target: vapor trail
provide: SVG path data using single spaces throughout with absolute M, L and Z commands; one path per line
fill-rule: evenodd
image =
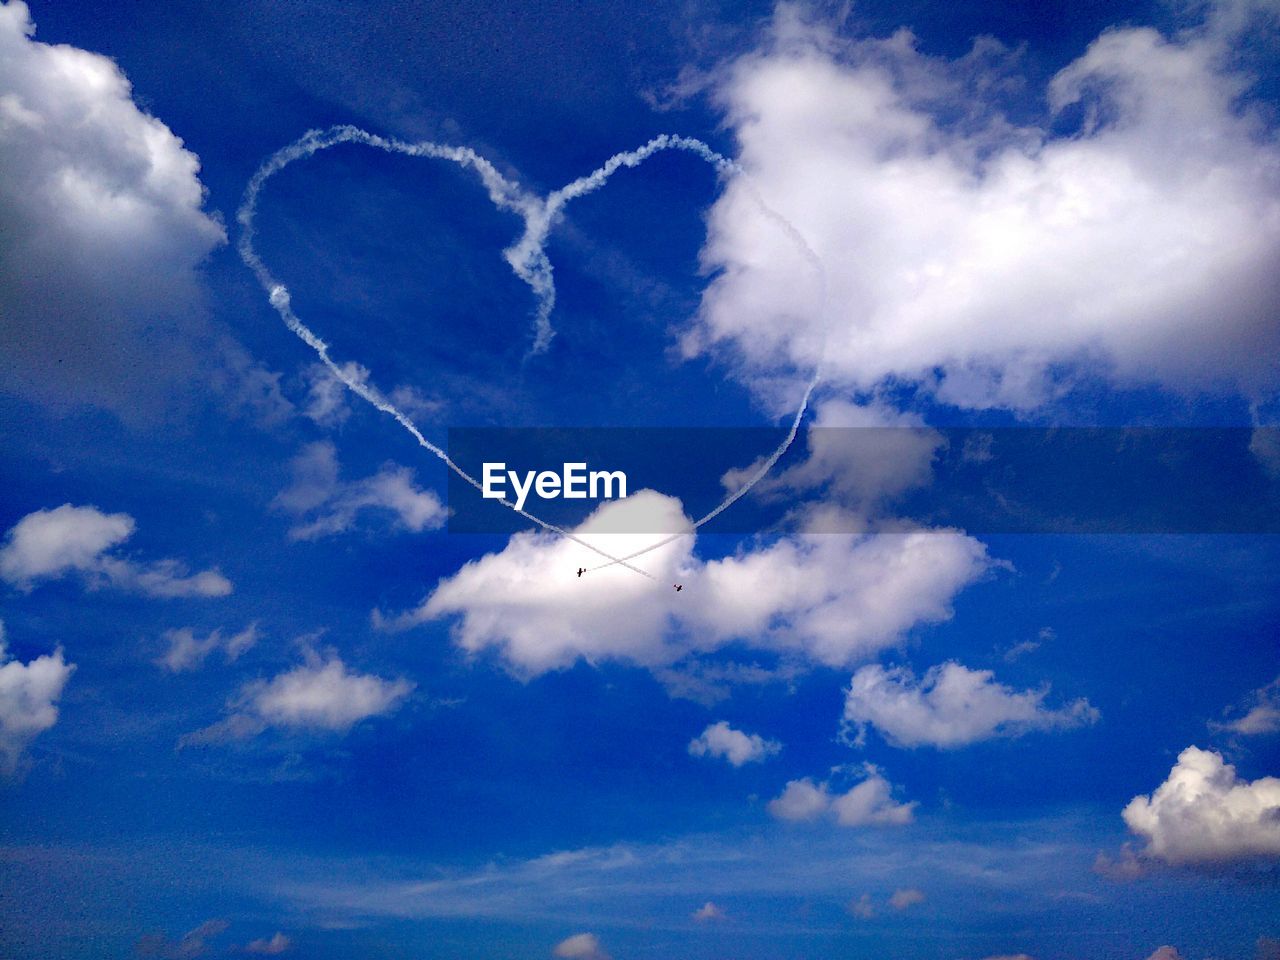
M 254 222 L 258 198 L 265 182 L 289 164 L 341 143 L 362 143 L 391 152 L 445 159 L 477 170 L 496 206 L 523 213 L 536 204 L 500 175 L 492 165 L 469 149 L 426 143 L 411 144 L 382 138 L 349 125 L 323 132 L 312 131 L 270 157 L 255 173 L 248 184 L 237 218 L 242 228 L 238 249 L 241 258 L 254 273 L 272 305 L 288 327 L 314 351 L 328 370 L 351 391 L 382 412 L 392 417 L 412 435 L 419 445 L 436 456 L 457 475 L 483 494 L 483 485 L 450 458 L 445 451 L 427 439 L 412 420 L 374 387 L 332 360 L 327 343 L 302 322 L 292 310 L 289 291 L 284 284 L 276 280 L 253 248 Z M 650 573 L 612 555 L 566 530 L 544 521 L 502 497 L 502 504 L 547 531 L 559 534 L 609 560 L 618 563 L 656 582 Z
M 351 391 L 404 427 L 420 446 L 433 454 L 458 476 L 483 494 L 483 485 L 422 434 L 412 419 L 358 374 L 333 361 L 327 343 L 302 322 L 292 310 L 289 289 L 272 275 L 253 247 L 258 199 L 267 180 L 291 164 L 342 143 L 356 143 L 403 155 L 447 160 L 477 173 L 495 207 L 521 215 L 526 227 L 520 239 L 503 253 L 510 267 L 532 289 L 537 302 L 531 355 L 545 351 L 555 333 L 549 320 L 555 304 L 554 270 L 545 250 L 546 239 L 561 217 L 565 205 L 602 187 L 619 168 L 635 168 L 660 150 L 679 150 L 694 153 L 722 173 L 743 174 L 740 167 L 699 140 L 663 134 L 636 149 L 615 154 L 596 170 L 539 200 L 502 176 L 490 162 L 469 148 L 425 142 L 411 143 L 366 132 L 348 124 L 324 131 L 312 130 L 266 159 L 249 181 L 237 217 L 242 229 L 237 251 L 252 271 L 286 326 L 316 353 L 325 367 Z M 687 533 L 673 535 L 624 557 L 615 557 L 567 530 L 542 520 L 503 498 L 498 502 L 546 531 L 561 535 L 603 557 L 607 562 L 591 568 L 593 572 L 619 564 L 657 582 L 654 576 L 628 562 L 692 532 L 714 518 L 751 490 L 777 462 L 793 442 L 820 377 L 820 360 L 785 438 L 750 479 L 699 520 Z M 825 320 L 826 278 L 821 262 L 793 225 L 766 205 L 747 179 L 743 178 L 755 204 L 793 240 L 817 274 L 821 290 L 822 312 Z

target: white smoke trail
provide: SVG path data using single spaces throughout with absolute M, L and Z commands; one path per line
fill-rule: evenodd
M 379 137 L 353 127 L 334 127 L 326 132 L 312 131 L 270 157 L 251 178 L 237 216 L 242 228 L 238 249 L 242 259 L 252 270 L 287 327 L 312 348 L 329 371 L 351 391 L 382 412 L 391 416 L 412 435 L 419 445 L 433 454 L 470 485 L 483 493 L 483 485 L 450 458 L 444 450 L 427 440 L 413 421 L 364 379 L 331 358 L 328 345 L 299 319 L 292 309 L 288 288 L 272 275 L 253 247 L 254 223 L 258 198 L 265 181 L 289 164 L 341 143 L 361 143 L 391 152 L 445 159 L 476 170 L 487 188 L 492 201 L 499 207 L 523 213 L 534 205 L 517 188 L 498 173 L 491 164 L 467 148 L 446 147 L 431 143 L 409 144 Z M 503 498 L 501 503 L 545 530 L 564 536 L 613 562 L 619 562 L 617 558 L 566 530 L 542 520 Z M 628 568 L 656 582 L 650 573 L 621 560 Z
M 714 166 L 721 173 L 741 174 L 741 168 L 697 139 L 662 134 L 638 149 L 614 155 L 593 172 L 538 200 L 501 175 L 491 163 L 469 148 L 425 142 L 411 143 L 372 134 L 353 126 L 337 126 L 325 131 L 312 130 L 268 158 L 249 180 L 237 218 L 242 228 L 237 252 L 252 271 L 286 326 L 315 352 L 327 369 L 352 392 L 397 421 L 418 443 L 474 488 L 483 492 L 483 485 L 422 434 L 414 422 L 351 367 L 340 365 L 330 357 L 329 346 L 294 314 L 288 288 L 272 275 L 253 247 L 258 199 L 267 180 L 291 164 L 339 144 L 354 143 L 409 156 L 447 160 L 477 172 L 495 207 L 521 215 L 525 224 L 524 235 L 503 254 L 515 273 L 531 288 L 537 301 L 532 354 L 544 352 L 554 335 L 550 319 L 556 301 L 552 265 L 545 251 L 545 242 L 567 203 L 601 188 L 618 169 L 637 167 L 652 155 L 663 150 L 690 151 Z M 758 483 L 792 444 L 821 374 L 816 369 L 794 418 L 787 438 L 777 447 L 754 476 L 693 525 L 690 533 L 723 512 Z M 689 533 L 676 534 L 625 557 L 616 557 L 564 529 L 539 518 L 503 498 L 498 502 L 546 531 L 561 535 L 606 559 L 592 571 L 621 565 L 654 581 L 652 574 L 628 562 Z M 766 215 L 780 225 L 816 270 L 821 287 L 824 317 L 826 296 L 825 270 L 809 246 L 791 224 L 767 207 L 752 188 L 752 197 Z

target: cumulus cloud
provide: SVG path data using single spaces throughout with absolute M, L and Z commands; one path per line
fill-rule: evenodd
M 780 796 L 771 801 L 768 806 L 769 812 L 778 819 L 795 822 L 802 822 L 815 820 L 830 810 L 831 797 L 825 783 L 820 785 L 816 784 L 808 777 L 788 782 Z
M 838 824 L 849 827 L 905 825 L 913 821 L 916 802 L 900 803 L 892 799 L 893 788 L 874 765 L 866 764 L 863 769 L 864 778 L 845 794 L 832 794 L 827 783 L 816 784 L 809 778 L 789 781 L 780 796 L 769 802 L 768 811 L 777 819 L 795 822 L 810 822 L 826 816 L 833 817 Z
M 1249 736 L 1272 734 L 1280 731 L 1280 676 L 1277 679 L 1252 693 L 1249 698 L 1249 704 L 1243 715 L 1224 722 L 1211 722 L 1210 726 L 1214 729 Z
M 43 655 L 24 664 L 9 657 L 4 624 L 0 620 L 0 775 L 12 776 L 19 770 L 25 749 L 34 738 L 55 724 L 58 716 L 57 703 L 68 680 L 76 666 L 66 663 L 61 648 L 50 655 Z
M 926 898 L 923 892 L 915 888 L 901 888 L 894 891 L 889 900 L 889 904 L 894 910 L 902 911 L 924 902 Z
M 567 960 L 610 960 L 610 955 L 604 951 L 597 937 L 591 933 L 584 932 L 573 935 L 560 942 L 553 950 L 553 956 Z
M 844 721 L 857 729 L 860 743 L 868 727 L 873 727 L 891 744 L 904 747 L 928 746 L 954 748 L 996 737 L 1016 737 L 1032 731 L 1068 729 L 1095 722 L 1100 714 L 1082 698 L 1056 710 L 1044 705 L 1049 688 L 1018 692 L 995 681 L 992 670 L 971 670 L 954 661 L 930 668 L 918 682 L 908 668 L 888 668 L 873 663 L 855 672 L 845 698 Z
M 709 923 L 721 921 L 726 919 L 726 915 L 723 909 L 711 901 L 708 901 L 692 913 L 692 917 L 696 922 L 703 923 Z
M 293 940 L 278 930 L 272 937 L 255 939 L 245 945 L 244 952 L 257 955 L 274 956 L 280 955 L 291 949 Z
M 73 47 L 38 42 L 27 5 L 17 0 L 0 7 L 0 167 L 6 172 L 0 183 L 0 297 L 0 351 L 7 360 L 0 368 L 0 388 L 45 401 L 75 400 L 106 405 L 123 413 L 153 399 L 174 365 L 191 366 L 190 338 L 198 311 L 197 265 L 226 238 L 222 225 L 201 209 L 205 198 L 197 159 L 163 123 L 142 111 L 133 100 L 129 81 L 110 58 Z
M 780 752 L 782 746 L 780 742 L 763 738 L 757 734 L 750 734 L 733 728 L 725 721 L 720 721 L 707 726 L 699 736 L 689 742 L 688 751 L 691 755 L 701 757 L 706 756 L 723 758 L 733 766 L 738 767 L 750 762 L 759 762 Z
M 229 636 L 224 636 L 220 628 L 213 630 L 202 639 L 197 637 L 193 629 L 188 627 L 164 631 L 163 638 L 168 646 L 166 652 L 156 660 L 156 664 L 174 673 L 197 669 L 212 652 L 221 649 L 227 662 L 233 662 L 256 643 L 259 636 L 256 622 L 250 624 L 242 630 Z
M 836 388 L 870 392 L 885 384 L 913 383 L 961 407 L 1035 408 L 1069 387 L 1073 368 L 1122 384 L 1153 383 L 1186 390 L 1227 383 L 1255 396 L 1275 391 L 1280 299 L 1280 152 L 1274 134 L 1239 100 L 1251 81 L 1229 67 L 1234 40 L 1221 13 L 1229 4 L 1209 5 L 1213 23 L 1166 38 L 1150 28 L 1109 29 L 1043 91 L 1050 111 L 1039 125 L 1020 126 L 1001 113 L 998 98 L 1016 54 L 987 39 L 959 61 L 927 57 L 905 29 L 886 39 L 848 40 L 804 19 L 800 5 L 782 4 L 766 44 L 722 70 L 714 91 L 739 144 L 738 158 L 752 182 L 730 182 L 711 210 L 702 264 L 716 274 L 684 346 L 691 354 L 721 343 L 732 347 L 752 380 L 783 367 L 810 370 L 822 355 L 823 373 Z M 826 267 L 827 305 L 795 280 L 814 273 L 754 198 L 758 192 L 807 239 Z
M 389 679 L 351 671 L 335 654 L 324 657 L 309 650 L 305 662 L 268 680 L 260 679 L 246 684 L 232 701 L 230 714 L 218 723 L 183 738 L 183 744 L 199 745 L 248 738 L 274 727 L 298 731 L 320 731 L 343 734 L 362 720 L 395 712 L 415 686 L 405 678 Z
M 1156 949 L 1146 960 L 1183 960 L 1181 953 L 1173 946 L 1165 945 Z
M 307 445 L 292 462 L 293 480 L 274 500 L 274 505 L 301 518 L 288 534 L 293 540 L 312 540 L 349 531 L 355 526 L 358 515 L 367 510 L 389 512 L 399 528 L 415 532 L 440 528 L 447 518 L 447 510 L 435 493 L 416 488 L 411 469 L 387 463 L 374 475 L 355 481 L 344 482 L 339 479 L 339 470 L 334 445 L 326 440 Z
M 1149 796 L 1137 796 L 1123 809 L 1122 817 L 1130 830 L 1147 841 L 1142 855 L 1176 865 L 1212 864 L 1261 858 L 1280 858 L 1280 779 L 1267 776 L 1251 782 L 1239 779 L 1233 766 L 1225 763 L 1221 754 L 1192 747 L 1184 749 L 1166 780 Z
M 663 668 L 689 654 L 717 649 L 734 641 L 811 662 L 841 667 L 897 643 L 912 626 L 948 620 L 954 595 L 989 569 L 985 546 L 971 538 L 947 531 L 873 536 L 803 533 L 744 549 L 728 558 L 703 562 L 693 554 L 694 536 L 681 537 L 636 560 L 659 584 L 616 565 L 577 579 L 576 568 L 596 566 L 599 556 L 569 539 L 538 533 L 517 533 L 502 551 L 471 562 L 441 582 L 417 610 L 384 623 L 397 627 L 455 617 L 454 638 L 469 653 L 496 649 L 514 671 L 532 675 L 582 660 L 618 659 Z M 691 524 L 678 499 L 647 490 L 601 505 L 574 533 L 617 557 L 651 545 L 656 535 L 608 532 L 615 529 L 688 530 Z M 678 595 L 666 585 L 675 583 L 685 586 Z
M 137 525 L 132 517 L 125 513 L 105 514 L 93 506 L 78 507 L 68 504 L 49 510 L 39 510 L 25 516 L 7 534 L 0 552 L 0 578 L 27 593 L 39 582 L 56 579 L 73 572 L 80 574 L 91 589 L 107 586 L 163 598 L 224 596 L 232 592 L 232 584 L 215 568 L 190 575 L 181 562 L 167 558 L 145 567 L 112 552 L 131 537 Z

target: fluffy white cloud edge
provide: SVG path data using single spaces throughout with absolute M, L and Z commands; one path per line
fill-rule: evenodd
M 810 777 L 789 781 L 780 795 L 768 803 L 768 810 L 776 819 L 792 822 L 811 822 L 823 818 L 830 818 L 843 827 L 877 826 L 903 826 L 913 822 L 917 801 L 901 803 L 893 799 L 893 787 L 875 765 L 867 764 L 863 768 L 863 779 L 844 794 L 833 794 L 827 782 L 815 783 Z
M 951 530 L 861 537 L 835 533 L 802 533 L 746 548 L 725 559 L 702 561 L 694 555 L 695 536 L 682 536 L 636 560 L 653 580 L 617 565 L 577 578 L 576 569 L 598 564 L 598 554 L 569 539 L 537 533 L 515 534 L 503 550 L 468 563 L 454 575 L 443 579 L 417 609 L 393 619 L 374 616 L 384 626 L 402 628 L 443 619 L 452 620 L 455 642 L 469 653 L 496 651 L 514 672 L 531 676 L 581 660 L 623 660 L 654 668 L 666 667 L 686 656 L 715 650 L 735 641 L 807 662 L 840 667 L 897 644 L 911 627 L 949 620 L 953 596 L 991 568 L 984 544 Z M 644 489 L 624 499 L 604 503 L 573 533 L 613 556 L 623 556 L 652 544 L 654 536 L 603 532 L 611 529 L 689 530 L 692 524 L 678 499 Z M 680 594 L 670 589 L 672 583 L 684 584 Z
M 0 385 L 44 401 L 102 403 L 125 415 L 162 384 L 173 363 L 192 364 L 195 338 L 208 335 L 196 318 L 201 287 L 196 268 L 210 251 L 225 241 L 223 224 L 202 209 L 206 194 L 199 177 L 199 160 L 167 126 L 138 107 L 128 80 L 112 59 L 68 45 L 39 43 L 27 4 L 16 0 L 0 7 L 0 169 L 0 229 L 6 240 L 0 248 L 0 351 L 6 355 Z M 166 337 L 144 336 L 148 324 L 167 323 Z M 144 363 L 149 376 L 124 376 Z
M 58 720 L 58 702 L 75 666 L 66 662 L 61 648 L 25 663 L 10 658 L 4 624 L 0 620 L 0 775 L 13 776 L 21 767 L 26 748 L 39 734 L 51 728 Z
M 1239 778 L 1233 765 L 1227 764 L 1220 753 L 1191 746 L 1182 751 L 1165 781 L 1152 794 L 1135 797 L 1121 813 L 1128 828 L 1147 842 L 1142 855 L 1176 865 L 1198 865 L 1280 858 L 1280 778 L 1263 777 L 1251 782 Z
M 1034 409 L 1070 387 L 1072 367 L 1120 385 L 1147 383 L 1192 390 L 1225 384 L 1260 399 L 1280 387 L 1268 359 L 1280 349 L 1274 264 L 1280 257 L 1280 148 L 1259 117 L 1238 103 L 1250 80 L 1230 66 L 1236 36 L 1275 9 L 1227 1 L 1206 6 L 1207 21 L 1168 38 L 1147 27 L 1108 29 L 1049 83 L 1045 126 L 1018 126 L 990 105 L 1017 54 L 988 39 L 959 61 L 928 57 L 905 29 L 886 39 L 848 40 L 791 4 L 780 4 L 767 41 L 717 74 L 714 92 L 740 145 L 738 158 L 752 182 L 731 182 L 712 208 L 702 261 L 715 276 L 684 349 L 691 353 L 728 343 L 741 360 L 744 378 L 765 390 L 780 366 L 809 371 L 818 361 L 835 388 L 872 392 L 884 383 L 914 382 L 959 407 Z M 784 231 L 759 206 L 759 194 L 806 238 L 826 267 L 826 303 L 796 280 L 813 274 Z M 1074 108 L 1085 117 L 1077 131 L 1061 136 L 1050 129 Z
M 605 952 L 597 936 L 589 932 L 582 932 L 568 937 L 557 944 L 552 951 L 554 957 L 564 960 L 610 960 L 610 955 Z
M 726 721 L 719 721 L 708 725 L 697 737 L 690 741 L 687 748 L 690 755 L 698 757 L 715 757 L 724 759 L 732 766 L 739 767 L 752 762 L 760 762 L 779 753 L 783 747 L 780 742 L 735 729 Z

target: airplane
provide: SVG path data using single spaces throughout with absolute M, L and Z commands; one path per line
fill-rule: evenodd
M 683 584 L 675 584 L 674 587 L 676 592 L 680 592 L 683 588 Z
M 581 577 L 585 571 L 585 568 L 578 568 L 577 573 L 578 578 L 582 578 Z

